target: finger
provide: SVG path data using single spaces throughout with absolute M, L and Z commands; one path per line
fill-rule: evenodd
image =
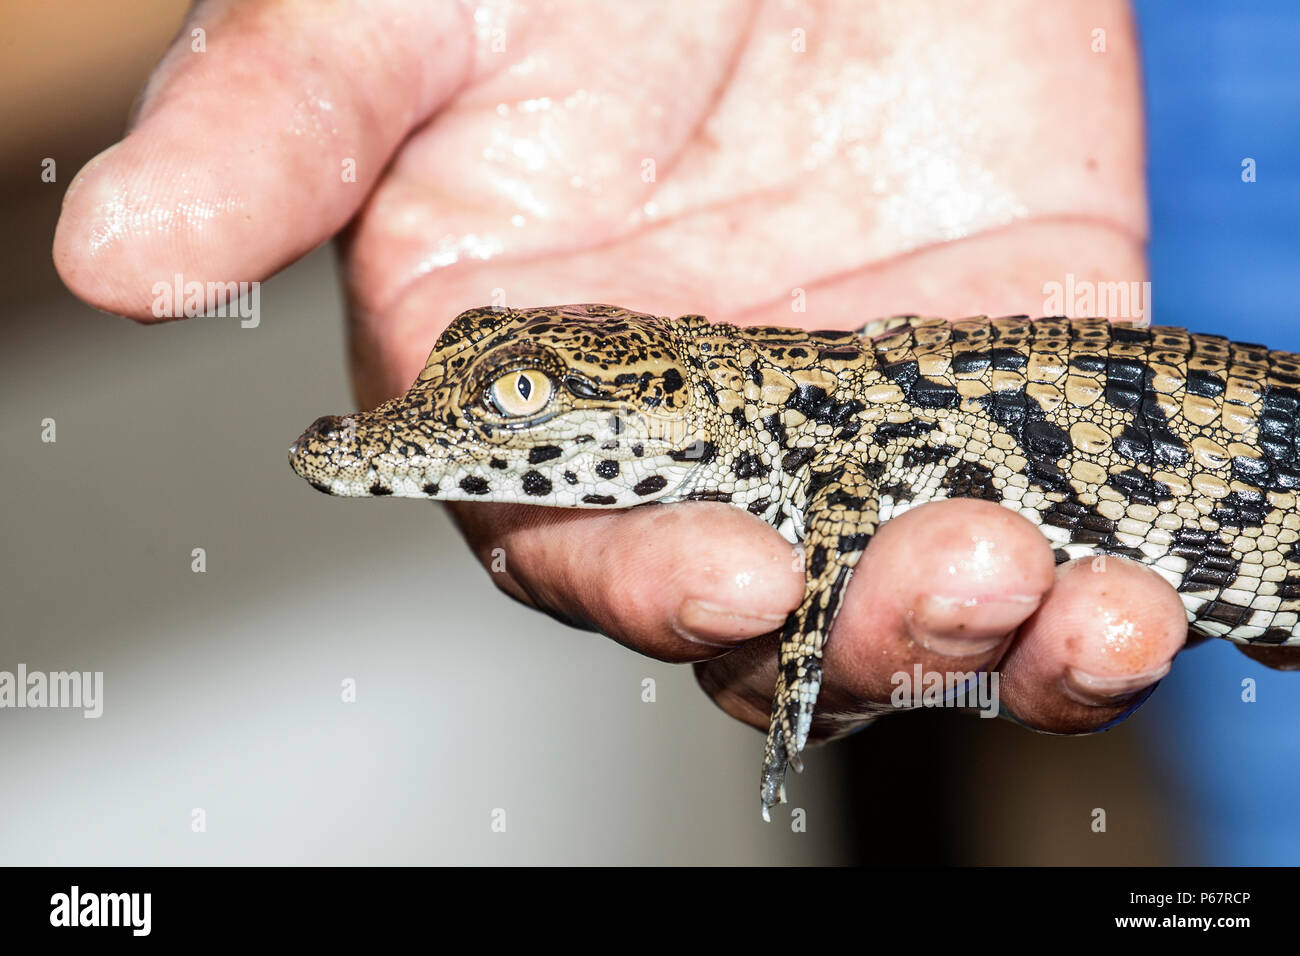
M 619 511 L 588 511 L 485 504 L 459 505 L 452 508 L 471 544 L 489 570 L 501 569 L 492 575 L 502 589 L 575 625 L 587 625 L 649 656 L 672 661 L 698 660 L 723 654 L 740 642 L 779 628 L 802 595 L 802 573 L 794 550 L 775 530 L 739 509 L 723 504 L 698 502 Z
M 469 67 L 472 36 L 461 6 L 451 1 L 420 4 L 396 2 L 315 4 L 285 0 L 260 4 L 211 0 L 199 5 L 146 86 L 136 124 L 125 139 L 89 162 L 69 186 L 54 241 L 54 261 L 65 283 L 79 297 L 101 309 L 145 320 L 155 318 L 153 284 L 181 275 L 186 283 L 259 281 L 333 235 L 357 210 L 400 141 L 454 91 Z
M 1068 562 L 1057 569 L 1057 584 L 1022 633 L 1000 666 L 1002 704 L 1020 721 L 1037 729 L 1060 733 L 1088 733 L 1108 726 L 1132 711 L 1152 685 L 1167 673 L 1173 658 L 1184 645 L 1187 632 L 1186 612 L 1175 590 L 1155 572 L 1127 559 L 1110 556 Z
M 901 673 L 910 679 L 918 664 L 924 673 L 971 673 L 997 662 L 1014 631 L 1033 613 L 1054 582 L 1051 548 L 1035 526 L 1007 508 L 978 499 L 958 499 L 919 506 L 884 524 L 865 551 L 851 581 L 826 650 L 824 681 L 813 735 L 824 737 L 842 730 L 846 721 L 893 707 Z M 700 681 L 725 711 L 748 723 L 765 727 L 775 679 L 775 641 L 765 641 L 697 669 Z M 906 707 L 920 701 L 902 701 Z

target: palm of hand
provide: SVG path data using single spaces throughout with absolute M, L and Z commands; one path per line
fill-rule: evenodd
M 802 9 L 727 2 L 690 8 L 556 3 L 540 10 L 502 2 L 475 18 L 391 0 L 392 17 L 335 9 L 306 18 L 282 7 L 208 2 L 195 11 L 236 69 L 213 75 L 178 45 L 153 78 L 134 134 L 78 177 L 56 239 L 55 259 L 72 289 L 102 307 L 147 318 L 144 294 L 154 273 L 264 276 L 349 223 L 342 240 L 351 309 L 354 385 L 365 406 L 406 390 L 443 326 L 463 307 L 606 300 L 643 311 L 762 324 L 845 327 L 900 310 L 938 314 L 1038 312 L 1043 282 L 1075 274 L 1141 276 L 1143 215 L 1135 59 L 1123 7 L 1106 8 L 1111 54 L 1094 57 L 1085 41 L 1096 19 L 1028 3 L 1003 23 L 914 6 L 864 15 L 853 2 Z M 828 655 L 820 735 L 835 733 L 879 708 L 894 670 L 1000 667 L 1005 704 L 1026 722 L 1057 731 L 1093 730 L 1127 711 L 1183 643 L 1182 613 L 1176 594 L 1147 571 L 1118 561 L 1102 582 L 1071 566 L 1054 571 L 1046 543 L 1029 522 L 988 503 L 961 501 L 917 508 L 880 531 L 849 589 Z M 703 685 L 733 716 L 765 727 L 774 671 L 772 631 L 801 597 L 802 579 L 779 535 L 737 508 L 699 503 L 610 514 L 482 505 L 455 511 L 479 558 L 505 546 L 511 571 L 493 577 L 507 593 L 662 659 L 700 661 Z M 243 167 L 223 168 L 178 131 L 223 121 L 208 105 L 234 93 L 267 106 L 248 115 L 261 148 Z M 202 223 L 176 215 L 155 231 L 107 230 L 128 197 L 178 210 L 188 191 L 222 196 Z M 139 188 L 161 153 L 191 180 L 148 192 Z M 333 186 L 339 162 L 353 161 L 357 182 Z M 1048 70 L 1041 55 L 1045 39 L 1061 51 Z M 1133 637 L 1115 654 L 1116 628 Z M 1061 139 L 1062 114 L 1077 139 Z

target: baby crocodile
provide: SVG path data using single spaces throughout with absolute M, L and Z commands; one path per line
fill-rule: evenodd
M 698 314 L 669 319 L 600 304 L 528 309 L 476 309 L 462 313 L 446 329 L 409 392 L 366 413 L 318 419 L 291 447 L 292 468 L 321 492 L 344 496 L 395 496 L 588 508 L 622 508 L 651 502 L 722 501 L 744 508 L 804 547 L 807 590 L 781 632 L 778 678 L 761 779 L 762 815 L 784 797 L 786 765 L 799 769 L 820 686 L 824 646 L 852 570 L 879 524 L 921 502 L 954 497 L 983 498 L 1013 509 L 1040 526 L 1061 561 L 1102 553 L 1126 556 L 1152 568 L 1180 591 L 1192 630 L 1243 643 L 1300 644 L 1299 355 L 1177 329 L 1058 317 L 947 320 L 909 316 L 875 321 L 854 332 L 714 325 Z

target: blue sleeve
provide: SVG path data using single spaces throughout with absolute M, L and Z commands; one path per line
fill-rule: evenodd
M 1149 141 L 1148 183 L 1152 218 L 1152 309 L 1154 321 L 1300 352 L 1300 46 L 1300 5 L 1291 0 L 1229 4 L 1207 0 L 1149 1 L 1137 5 L 1147 98 Z M 1184 654 L 1137 719 L 1156 766 L 1167 775 L 1185 862 L 1215 865 L 1293 865 L 1300 861 L 1300 673 L 1278 673 L 1255 663 L 1217 639 Z

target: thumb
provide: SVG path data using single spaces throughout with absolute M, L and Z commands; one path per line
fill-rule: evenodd
M 151 319 L 152 285 L 181 274 L 187 283 L 258 281 L 298 258 L 337 232 L 360 207 L 393 152 L 414 127 L 429 117 L 468 77 L 473 49 L 472 23 L 456 0 L 417 3 L 383 0 L 323 4 L 308 0 L 248 3 L 237 0 L 207 0 L 197 6 L 146 86 L 135 125 L 124 139 L 88 163 L 69 186 L 55 235 L 53 257 L 62 279 L 73 293 L 97 308 L 139 319 Z

